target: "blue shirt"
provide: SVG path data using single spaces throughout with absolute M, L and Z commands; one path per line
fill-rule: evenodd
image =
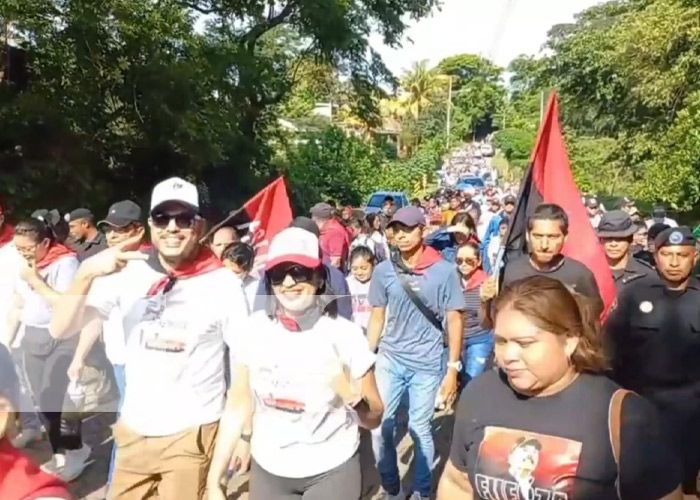
M 336 268 L 330 264 L 324 263 L 328 278 L 329 284 L 332 290 L 327 292 L 337 296 L 338 315 L 348 320 L 352 321 L 352 299 L 348 285 L 344 275 Z M 266 293 L 265 286 L 265 275 L 262 273 L 252 311 L 265 310 L 265 297 Z
M 379 345 L 379 352 L 387 354 L 413 371 L 442 374 L 442 358 L 444 350 L 444 342 L 443 333 L 436 328 L 413 303 L 402 286 L 391 261 L 384 261 L 375 268 L 370 284 L 369 301 L 372 306 L 387 308 L 387 317 L 384 334 Z M 441 261 L 430 266 L 422 275 L 412 274 L 407 276 L 419 296 L 444 324 L 447 311 L 462 310 L 466 307 L 456 267 L 452 263 Z

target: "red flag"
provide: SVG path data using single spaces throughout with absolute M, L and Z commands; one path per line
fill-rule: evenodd
M 562 251 L 565 255 L 582 263 L 592 271 L 595 277 L 604 306 L 603 318 L 605 318 L 615 300 L 616 292 L 613 278 L 604 251 L 592 226 L 582 201 L 582 197 L 575 182 L 568 157 L 559 117 L 558 95 L 553 91 L 532 155 L 530 166 L 521 187 L 517 205 L 511 221 L 511 225 L 506 245 L 508 258 L 512 258 L 514 254 L 521 253 L 526 250 L 525 237 L 527 216 L 541 203 L 550 203 L 558 205 L 567 213 L 569 220 L 569 231 L 567 241 Z
M 256 249 L 256 256 L 254 270 L 256 271 L 262 268 L 266 259 L 269 243 L 278 233 L 289 226 L 293 219 L 288 193 L 283 177 L 279 177 L 243 205 L 244 217 L 250 221 L 248 227 L 250 243 Z

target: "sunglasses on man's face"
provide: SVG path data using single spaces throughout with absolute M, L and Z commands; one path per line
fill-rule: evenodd
M 185 213 L 170 214 L 164 213 L 157 213 L 150 216 L 154 226 L 160 229 L 168 227 L 171 221 L 174 220 L 176 225 L 179 229 L 190 229 L 194 227 L 196 221 L 199 217 L 195 214 Z
M 298 265 L 294 265 L 290 266 L 278 266 L 267 271 L 267 277 L 273 286 L 278 286 L 284 283 L 288 275 L 294 282 L 294 284 L 303 283 L 308 283 L 312 281 L 314 277 L 314 269 L 313 269 Z

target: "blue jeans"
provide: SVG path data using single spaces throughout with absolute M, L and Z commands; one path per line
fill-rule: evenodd
M 126 383 L 125 376 L 125 369 L 124 365 L 113 365 L 113 369 L 120 396 L 118 406 L 117 418 L 119 418 L 120 413 L 124 399 Z M 116 442 L 113 445 L 108 474 L 108 485 L 111 483 L 116 456 L 116 449 L 117 451 Z
M 413 491 L 427 497 L 431 494 L 432 470 L 435 453 L 431 424 L 434 413 L 435 400 L 441 381 L 441 375 L 418 372 L 405 367 L 389 356 L 380 353 L 376 361 L 375 373 L 378 389 L 384 403 L 384 414 L 381 426 L 372 432 L 373 449 L 384 490 L 393 495 L 397 494 L 400 488 L 400 482 L 394 433 L 397 412 L 404 393 L 408 392 L 409 404 L 408 413 L 409 417 L 408 428 L 415 445 L 415 470 Z
M 461 358 L 462 364 L 462 385 L 465 386 L 471 380 L 483 373 L 490 358 L 494 350 L 494 336 L 492 331 L 464 339 Z

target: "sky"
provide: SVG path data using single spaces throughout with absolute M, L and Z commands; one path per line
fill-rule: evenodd
M 493 60 L 496 64 L 505 67 L 520 54 L 538 54 L 547 37 L 547 33 L 553 25 L 573 21 L 574 14 L 601 2 L 601 0 L 443 0 L 442 9 L 412 25 L 404 35 L 403 48 L 396 50 L 382 44 L 381 38 L 376 36 L 371 39 L 372 46 L 379 51 L 388 67 L 398 77 L 416 61 L 427 59 L 433 64 L 448 56 L 466 53 L 480 54 Z

